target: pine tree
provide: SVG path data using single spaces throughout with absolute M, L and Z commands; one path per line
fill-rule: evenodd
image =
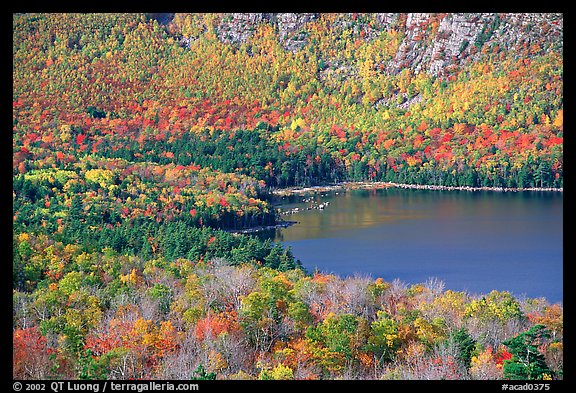
M 552 372 L 545 361 L 544 355 L 538 350 L 538 346 L 542 344 L 542 340 L 550 337 L 550 331 L 542 324 L 533 325 L 528 331 L 519 334 L 515 337 L 507 340 L 502 343 L 509 348 L 509 351 L 514 355 L 511 359 L 504 361 L 503 372 L 505 378 L 516 380 L 526 380 L 543 379 L 545 374 L 551 376 Z
M 466 367 L 468 369 L 470 368 L 472 355 L 476 345 L 476 341 L 473 339 L 465 328 L 461 328 L 452 333 L 452 339 L 457 346 L 460 351 L 458 357 L 461 361 Z

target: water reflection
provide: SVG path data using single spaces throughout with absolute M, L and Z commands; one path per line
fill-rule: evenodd
M 306 203 L 296 202 L 294 197 L 289 198 L 288 203 L 281 204 L 282 208 L 290 208 L 299 207 L 301 212 L 291 215 L 289 219 L 299 221 L 299 224 L 289 228 L 276 231 L 276 241 L 292 241 L 305 239 L 330 237 L 342 231 L 365 228 L 384 223 L 391 224 L 399 220 L 410 220 L 422 218 L 431 213 L 412 204 L 412 207 L 406 199 L 412 196 L 388 194 L 383 199 L 380 190 L 355 190 L 337 195 L 333 193 L 316 196 L 316 202 L 330 202 L 329 206 L 323 211 L 313 210 L 301 210 L 307 207 Z
M 555 301 L 562 300 L 562 193 L 540 193 L 454 192 L 419 190 L 383 189 L 379 190 L 355 190 L 344 193 L 326 193 L 315 197 L 316 203 L 330 201 L 329 206 L 323 210 L 305 210 L 286 217 L 300 224 L 262 234 L 292 247 L 294 254 L 308 268 L 344 275 L 360 273 L 391 279 L 398 278 L 411 282 L 422 282 L 433 276 L 444 280 L 448 288 L 483 292 L 492 289 L 507 290 L 531 296 L 545 296 Z M 303 196 L 281 199 L 282 208 L 307 208 Z

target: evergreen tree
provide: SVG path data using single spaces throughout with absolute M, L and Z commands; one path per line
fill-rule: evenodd
M 509 349 L 513 356 L 511 359 L 504 361 L 503 371 L 505 378 L 516 380 L 522 380 L 526 379 L 530 380 L 539 379 L 543 379 L 545 374 L 550 376 L 552 372 L 545 361 L 544 355 L 538 350 L 538 346 L 541 345 L 543 340 L 550 337 L 550 332 L 543 324 L 538 324 L 531 327 L 528 331 L 521 333 L 515 337 L 507 340 L 503 342 Z
M 216 380 L 216 376 L 217 376 L 215 372 L 207 372 L 201 363 L 198 367 L 194 372 L 194 375 L 189 379 L 194 380 Z
M 452 333 L 452 339 L 459 349 L 459 353 L 458 357 L 466 368 L 470 369 L 472 354 L 476 345 L 476 341 L 472 338 L 465 328 L 461 328 Z

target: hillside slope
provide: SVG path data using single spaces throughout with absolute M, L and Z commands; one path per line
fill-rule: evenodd
M 563 16 L 549 14 L 13 14 L 13 378 L 20 379 L 563 379 L 563 308 L 544 299 L 516 298 L 504 290 L 478 295 L 446 290 L 439 280 L 407 286 L 399 281 L 307 273 L 288 247 L 233 231 L 276 224 L 278 217 L 269 197 L 274 188 L 354 180 L 454 186 L 562 188 L 563 184 Z
M 15 16 L 14 67 L 15 149 L 27 144 L 32 128 L 58 137 L 63 126 L 80 127 L 88 137 L 87 142 L 113 138 L 115 151 L 131 151 L 125 158 L 140 154 L 134 140 L 165 141 L 162 148 L 172 150 L 175 164 L 191 163 L 173 144 L 182 137 L 185 146 L 197 133 L 256 129 L 267 146 L 263 154 L 245 151 L 243 158 L 223 159 L 223 154 L 195 156 L 193 163 L 227 171 L 237 170 L 264 180 L 272 187 L 353 179 L 478 186 L 562 186 L 563 97 L 562 15 L 554 14 L 181 14 L 161 17 L 162 25 L 144 15 L 68 15 Z M 36 159 L 67 145 L 33 149 Z M 102 143 L 105 154 L 120 155 Z

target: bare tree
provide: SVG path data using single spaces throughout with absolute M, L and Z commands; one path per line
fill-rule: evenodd
M 226 373 L 233 374 L 247 369 L 253 364 L 254 354 L 251 350 L 245 336 L 240 332 L 235 332 L 230 334 L 223 334 L 219 336 L 215 344 L 215 348 L 221 353 L 225 360 L 227 365 Z
M 464 326 L 468 331 L 472 338 L 484 346 L 484 347 L 489 346 L 493 348 L 498 348 L 504 340 L 514 337 L 518 334 L 526 330 L 527 326 L 527 322 L 521 318 L 511 318 L 505 321 L 494 318 L 484 318 L 470 317 L 464 320 Z
M 14 291 L 13 298 L 13 328 L 18 328 L 25 329 L 33 325 L 34 325 L 34 321 L 31 304 L 32 300 L 32 294 L 26 293 L 27 292 Z
M 435 346 L 430 352 L 426 352 L 424 348 L 416 346 L 412 351 L 409 351 L 410 355 L 395 361 L 395 372 L 399 379 L 412 380 L 460 380 L 469 378 L 466 368 L 458 362 L 457 358 L 458 354 L 458 348 L 453 344 L 448 342 Z
M 391 283 L 390 288 L 384 293 L 383 300 L 382 309 L 387 312 L 390 316 L 395 317 L 397 312 L 398 306 L 406 301 L 407 293 L 407 287 L 405 283 L 398 279 L 394 279 Z
M 199 355 L 201 351 L 200 345 L 192 332 L 187 332 L 186 336 L 182 343 L 179 350 L 164 357 L 159 378 L 169 380 L 173 379 L 178 380 L 185 380 L 190 379 L 194 372 L 198 367 L 201 360 Z
M 443 293 L 445 288 L 445 284 L 444 281 L 436 277 L 430 277 L 424 284 L 424 286 L 427 290 L 428 295 L 429 293 L 428 301 L 432 301 L 435 297 L 439 296 Z
M 246 265 L 240 266 L 231 266 L 227 265 L 221 260 L 217 259 L 214 262 L 211 272 L 201 284 L 206 300 L 206 308 L 222 309 L 229 308 L 239 310 L 241 303 L 241 297 L 250 293 L 254 288 L 256 284 L 256 272 L 254 267 Z
M 334 281 L 333 284 L 328 286 L 327 291 L 333 291 L 339 295 L 339 300 L 334 306 L 334 312 L 338 314 L 351 314 L 363 317 L 367 319 L 372 319 L 375 312 L 375 307 L 369 294 L 368 287 L 373 280 L 367 276 L 362 276 L 357 275 L 337 281 Z

